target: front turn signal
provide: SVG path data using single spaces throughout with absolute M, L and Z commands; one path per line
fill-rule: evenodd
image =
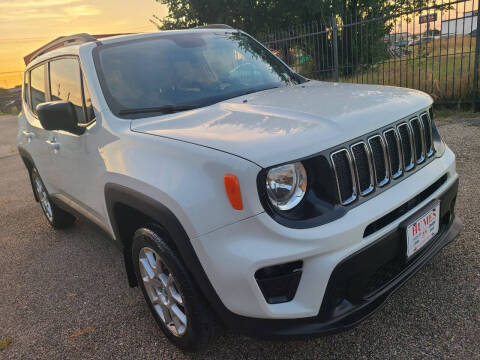
M 227 195 L 233 209 L 238 210 L 242 210 L 243 206 L 240 187 L 238 179 L 235 175 L 229 174 L 224 175 L 224 180 L 225 190 Z

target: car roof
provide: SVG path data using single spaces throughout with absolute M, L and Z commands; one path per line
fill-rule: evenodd
M 238 30 L 226 28 L 195 28 L 193 29 L 172 30 L 164 31 L 160 31 L 154 32 L 133 34 L 114 36 L 102 39 L 101 40 L 101 44 L 110 44 L 125 41 L 147 38 L 159 37 L 167 35 L 171 35 L 190 34 L 210 32 L 219 32 L 217 31 L 233 33 L 231 32 L 237 32 Z
M 60 37 L 54 40 L 31 53 L 24 58 L 26 63 L 26 70 L 31 68 L 42 62 L 51 58 L 63 55 L 78 55 L 80 48 L 86 46 L 92 46 L 92 43 L 98 46 L 105 44 L 112 44 L 131 40 L 160 37 L 167 35 L 203 33 L 208 32 L 226 32 L 230 33 L 239 31 L 225 25 L 214 25 L 197 28 L 177 30 L 160 31 L 145 33 L 123 34 L 110 34 L 98 35 L 80 34 L 64 37 Z

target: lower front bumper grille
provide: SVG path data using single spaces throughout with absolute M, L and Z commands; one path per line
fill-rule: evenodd
M 442 240 L 452 225 L 454 217 L 454 208 L 458 186 L 458 180 L 439 198 L 441 202 L 440 223 L 439 233 L 412 259 L 406 262 L 406 242 L 404 229 L 400 227 L 385 236 L 367 247 L 352 255 L 340 263 L 333 271 L 329 281 L 319 315 L 324 322 L 337 315 L 340 308 L 344 311 L 349 307 L 344 304 L 350 304 L 351 310 L 367 302 L 381 292 L 398 278 L 411 271 L 422 258 L 431 248 L 435 248 Z
M 373 222 L 367 226 L 364 232 L 364 238 L 380 230 L 414 208 L 430 196 L 442 186 L 447 180 L 448 176 L 446 174 L 439 179 L 423 191 L 413 198 L 403 204 L 394 210 Z

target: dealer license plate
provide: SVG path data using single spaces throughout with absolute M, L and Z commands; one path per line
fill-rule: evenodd
M 440 220 L 440 201 L 434 203 L 431 208 L 425 212 L 416 220 L 407 226 L 407 258 L 412 256 L 428 243 L 438 232 Z

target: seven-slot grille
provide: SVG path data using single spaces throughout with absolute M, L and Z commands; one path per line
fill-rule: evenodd
M 419 117 L 415 117 L 384 130 L 382 134 L 374 134 L 361 141 L 354 143 L 348 148 L 343 148 L 334 152 L 330 156 L 331 163 L 337 186 L 338 196 L 342 205 L 350 204 L 357 198 L 357 194 L 363 197 L 372 193 L 376 187 L 382 187 L 386 185 L 393 179 L 397 179 L 414 168 L 416 164 L 421 164 L 434 154 L 432 130 L 432 122 L 428 113 L 423 113 Z

